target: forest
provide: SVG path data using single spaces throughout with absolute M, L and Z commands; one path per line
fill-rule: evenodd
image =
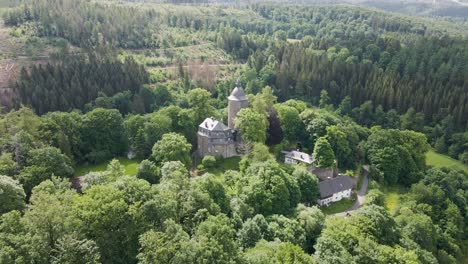
M 404 15 L 355 6 L 290 3 L 245 3 L 201 1 L 141 1 L 25 0 L 0 2 L 0 38 L 17 44 L 0 49 L 0 67 L 16 61 L 16 71 L 5 85 L 13 94 L 11 102 L 0 108 L 0 263 L 143 263 L 243 263 L 248 264 L 347 263 L 466 263 L 468 254 L 468 21 L 447 18 Z M 282 151 L 297 149 L 311 155 L 319 168 L 331 168 L 350 176 L 360 188 L 367 177 L 365 203 L 346 216 L 331 206 L 318 206 L 320 179 L 305 167 L 285 164 Z M 235 127 L 243 141 L 239 157 L 197 156 L 197 127 L 208 117 L 228 122 L 228 97 L 235 86 L 242 86 L 250 104 L 235 117 Z M 427 153 L 436 153 L 460 165 L 456 168 L 443 163 L 428 162 Z M 135 165 L 136 173 L 129 173 L 119 160 L 125 159 Z M 357 189 L 351 199 L 357 199 Z

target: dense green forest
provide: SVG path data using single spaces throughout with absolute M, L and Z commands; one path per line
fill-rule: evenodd
M 5 23 L 9 25 L 27 25 L 39 36 L 62 37 L 85 49 L 105 45 L 123 48 L 164 48 L 166 56 L 172 56 L 166 48 L 212 42 L 232 56 L 234 60 L 248 62 L 241 72 L 247 91 L 255 94 L 266 85 L 273 87 L 281 102 L 294 97 L 317 105 L 321 90 L 326 90 L 335 108 L 349 95 L 352 107 L 370 107 L 373 115 L 381 115 L 381 112 L 414 115 L 418 121 L 403 127 L 425 133 L 437 150 L 460 160 L 464 160 L 462 145 L 466 144 L 466 137 L 458 133 L 464 131 L 467 125 L 468 107 L 468 87 L 467 78 L 468 45 L 466 23 L 450 24 L 444 20 L 438 21 L 421 18 L 413 18 L 356 8 L 344 7 L 309 6 L 305 7 L 255 4 L 248 9 L 235 10 L 210 7 L 195 7 L 175 8 L 169 5 L 158 6 L 121 3 L 113 5 L 80 1 L 68 1 L 36 0 L 30 5 L 21 5 L 4 13 Z M 108 98 L 95 105 L 100 106 L 112 105 L 115 100 L 130 100 L 133 104 L 132 111 L 141 112 L 141 96 L 133 97 L 148 80 L 143 72 L 120 72 L 112 67 L 104 75 L 92 69 L 105 82 L 112 87 L 105 87 L 92 81 L 80 84 L 70 73 L 57 82 L 50 78 L 32 83 L 27 80 L 35 80 L 35 74 L 48 74 L 34 68 L 27 74 L 23 71 L 18 86 L 19 102 L 30 106 L 39 114 L 54 110 L 85 109 L 85 104 L 90 103 L 100 95 Z M 51 102 L 42 106 L 47 90 L 54 86 L 51 82 L 66 83 L 58 89 L 75 90 L 62 98 L 50 98 Z M 85 74 L 73 60 L 64 59 L 64 63 L 54 64 L 55 73 L 69 70 Z M 223 82 L 218 82 L 208 88 L 222 99 L 228 91 Z M 380 121 L 368 120 L 359 123 L 366 125 L 385 125 Z M 41 86 L 39 96 L 26 92 Z M 190 81 L 184 77 L 184 90 L 190 89 Z M 450 122 L 448 132 L 440 130 L 446 122 Z M 116 99 L 109 98 L 125 90 L 130 94 L 120 94 Z M 130 80 L 106 80 L 111 76 Z M 83 28 L 81 20 L 90 17 Z M 115 83 L 127 82 L 117 89 Z M 128 60 L 123 67 L 139 68 L 125 65 L 133 62 Z M 80 64 L 95 63 L 91 60 Z M 77 97 L 82 91 L 86 94 Z
M 266 119 L 265 109 L 275 107 L 285 138 L 283 145 L 290 141 L 315 142 L 314 156 L 320 157 L 320 145 L 325 142 L 340 161 L 339 167 L 353 169 L 368 161 L 372 166 L 373 180 L 366 205 L 349 218 L 327 217 L 315 206 L 318 178 L 300 166 L 296 168 L 280 165 L 262 142 L 276 134 L 258 129 L 257 123 L 239 120 L 239 127 L 251 126 L 244 134 L 256 142 L 251 151 L 241 161 L 239 171 L 227 171 L 218 176 L 208 173 L 192 178 L 187 170 L 191 165 L 191 145 L 183 135 L 194 136 L 198 109 L 209 109 L 216 115 L 210 93 L 196 88 L 184 96 L 191 102 L 188 109 L 170 105 L 150 114 L 122 116 L 117 110 L 97 108 L 85 114 L 77 112 L 55 112 L 39 117 L 26 107 L 0 116 L 2 154 L 0 160 L 2 199 L 0 230 L 0 258 L 3 263 L 29 262 L 46 263 L 199 263 L 262 263 L 267 259 L 283 263 L 368 263 L 456 263 L 464 251 L 467 180 L 466 172 L 443 169 L 427 169 L 424 156 L 428 149 L 427 138 L 422 134 L 414 131 L 363 127 L 326 109 L 310 108 L 300 101 L 294 100 L 275 104 L 275 97 L 267 88 L 255 97 L 248 111 Z M 92 172 L 84 176 L 81 192 L 72 189 L 68 180 L 73 174 L 74 163 L 83 160 L 94 162 L 126 153 L 127 145 L 142 157 L 137 175 L 127 176 L 118 161 L 112 161 L 105 172 Z M 389 213 L 383 207 L 383 194 L 379 186 L 395 185 L 411 186 L 395 213 Z M 214 159 L 214 164 L 203 160 L 206 169 L 223 161 Z M 170 118 L 186 112 L 186 116 L 177 121 Z
M 206 1 L 134 1 L 26 0 L 0 5 L 4 25 L 1 37 L 25 42 L 46 55 L 20 68 L 10 81 L 14 91 L 13 108 L 0 110 L 0 263 L 291 263 L 463 263 L 467 262 L 468 176 L 466 171 L 426 165 L 426 153 L 433 150 L 468 164 L 468 25 L 466 21 L 441 18 L 414 17 L 351 6 L 266 3 L 236 3 L 210 4 Z M 313 157 L 320 168 L 334 168 L 351 176 L 360 185 L 363 180 L 363 165 L 369 165 L 369 184 L 364 205 L 349 216 L 334 215 L 325 207 L 318 207 L 319 178 L 304 167 L 285 165 L 279 153 L 286 149 L 300 149 Z M 243 85 L 250 105 L 238 113 L 235 124 L 244 142 L 241 157 L 226 159 L 210 156 L 201 159 L 195 155 L 198 125 L 208 116 L 227 121 L 227 97 L 236 85 L 236 78 Z M 139 166 L 135 175 L 127 175 L 117 158 L 128 157 Z M 396 205 L 389 206 L 389 192 L 399 189 Z M 103 163 L 109 164 L 104 172 L 85 169 Z M 20 53 L 5 58 L 18 61 L 28 55 Z
M 31 106 L 39 114 L 44 114 L 51 111 L 69 111 L 75 109 L 84 109 L 86 104 L 96 99 L 101 95 L 114 95 L 115 97 L 123 92 L 129 92 L 129 96 L 139 92 L 144 83 L 148 83 L 148 75 L 143 66 L 139 65 L 130 57 L 123 62 L 113 60 L 109 57 L 101 58 L 92 54 L 87 56 L 79 55 L 76 56 L 72 55 L 62 57 L 58 63 L 49 63 L 45 65 L 35 65 L 28 71 L 23 67 L 20 76 L 20 80 L 18 84 L 18 92 L 21 99 L 21 103 Z M 128 113 L 129 109 L 125 110 L 117 106 L 124 113 Z

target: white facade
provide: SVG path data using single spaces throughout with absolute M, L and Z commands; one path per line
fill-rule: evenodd
M 352 189 L 348 189 L 337 193 L 334 193 L 331 197 L 327 197 L 323 199 L 318 200 L 318 205 L 322 206 L 327 205 L 330 203 L 337 202 L 343 199 L 344 198 L 348 198 L 348 200 L 351 196 L 351 193 Z
M 298 163 L 298 161 L 289 157 L 285 157 L 285 163 L 291 165 L 297 165 Z
M 286 151 L 282 151 L 282 152 L 285 156 L 285 161 L 284 159 L 285 164 L 293 165 L 302 164 L 310 165 L 312 164 L 314 160 L 313 159 L 309 154 L 297 151 L 292 151 L 288 152 Z

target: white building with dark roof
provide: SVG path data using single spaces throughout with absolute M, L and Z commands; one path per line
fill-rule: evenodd
M 235 130 L 234 121 L 237 114 L 242 108 L 248 107 L 248 100 L 239 82 L 237 82 L 236 85 L 228 99 L 228 127 L 222 122 L 211 117 L 207 118 L 199 125 L 197 134 L 198 148 L 198 154 L 202 157 L 209 155 L 214 156 L 220 156 L 227 158 L 240 155 L 237 152 L 237 148 L 238 140 L 237 131 Z
M 299 164 L 312 165 L 314 161 L 313 157 L 310 155 L 306 153 L 298 151 L 292 150 L 294 151 L 282 151 L 282 154 L 283 152 L 285 158 L 284 161 L 286 164 L 295 165 Z
M 330 203 L 339 201 L 344 198 L 350 198 L 352 191 L 356 184 L 355 180 L 349 176 L 343 175 L 332 179 L 326 180 L 319 182 L 319 186 L 320 198 L 318 201 L 319 206 L 327 205 Z

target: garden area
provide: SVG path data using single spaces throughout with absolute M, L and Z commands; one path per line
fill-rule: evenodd
M 334 203 L 330 203 L 329 206 L 324 206 L 320 207 L 320 208 L 324 214 L 329 215 L 330 215 L 343 212 L 349 209 L 354 205 L 355 201 L 356 200 L 353 201 L 346 198 Z

